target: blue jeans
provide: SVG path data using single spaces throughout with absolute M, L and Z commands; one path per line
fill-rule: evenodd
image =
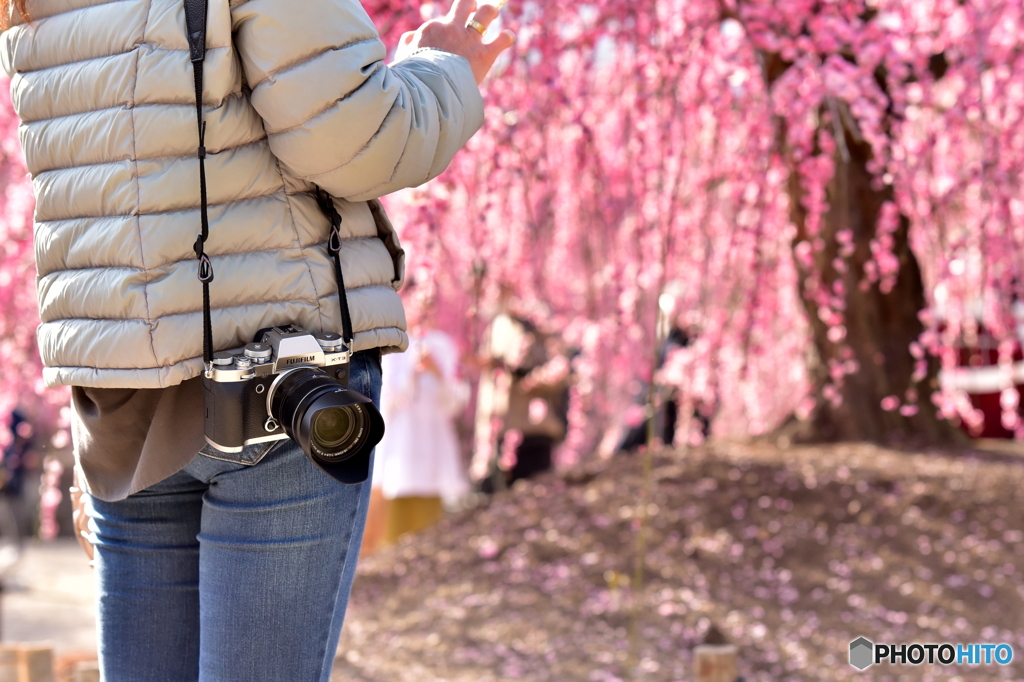
M 104 682 L 328 682 L 354 577 L 371 485 L 343 485 L 319 470 L 291 439 L 249 446 L 236 455 L 205 448 L 184 470 L 149 488 L 118 502 L 88 499 L 95 546 L 99 602 L 98 631 L 101 674 Z M 376 354 L 358 353 L 352 360 L 350 386 L 378 403 L 382 375 Z

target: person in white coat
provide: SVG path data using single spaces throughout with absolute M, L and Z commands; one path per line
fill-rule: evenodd
M 393 543 L 399 536 L 431 526 L 442 516 L 445 502 L 455 501 L 469 491 L 469 485 L 459 448 L 454 420 L 467 403 L 469 391 L 468 384 L 459 378 L 459 349 L 451 336 L 440 330 L 429 329 L 411 333 L 409 352 L 401 355 L 389 355 L 384 358 L 381 412 L 387 425 L 385 436 L 376 449 L 373 478 L 374 500 L 379 511 L 386 500 L 382 526 L 385 543 Z

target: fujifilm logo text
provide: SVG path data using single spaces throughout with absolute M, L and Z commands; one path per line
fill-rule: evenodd
M 285 364 L 288 365 L 304 363 L 309 363 L 313 362 L 317 357 L 313 355 L 309 355 L 311 356 L 306 356 L 289 358 L 285 360 Z

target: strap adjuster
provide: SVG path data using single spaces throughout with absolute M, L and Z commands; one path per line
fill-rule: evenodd
M 337 226 L 332 225 L 327 245 L 327 250 L 332 256 L 340 253 L 341 247 L 341 241 L 340 232 Z
M 198 278 L 201 282 L 206 283 L 212 282 L 214 278 L 214 274 L 211 261 L 207 254 L 203 253 L 199 258 L 198 274 Z
M 188 34 L 188 38 L 190 55 L 190 59 L 192 63 L 202 62 L 205 57 L 205 25 L 202 30 L 190 32 Z M 202 18 L 205 20 L 205 16 Z

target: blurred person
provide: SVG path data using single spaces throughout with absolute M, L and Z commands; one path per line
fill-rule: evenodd
M 10 434 L 10 439 L 4 449 L 0 463 L 0 493 L 10 498 L 21 498 L 24 490 L 24 480 L 33 443 L 34 430 L 31 423 L 19 410 L 15 409 L 11 413 L 9 426 Z
M 647 443 L 649 424 L 653 418 L 655 438 L 660 439 L 661 443 L 669 447 L 675 442 L 679 410 L 678 393 L 675 387 L 660 385 L 656 386 L 659 392 L 657 413 L 649 418 L 646 413 L 649 382 L 645 382 L 625 416 L 625 431 L 615 449 L 616 453 L 629 453 Z M 696 337 L 696 331 L 688 331 L 677 325 L 672 326 L 660 347 L 656 362 L 656 369 L 661 369 L 670 355 L 677 350 L 689 348 Z M 710 410 L 702 402 L 694 407 L 691 418 L 699 425 L 701 437 L 705 439 L 710 435 L 711 425 Z
M 657 410 L 649 415 L 650 380 L 638 377 L 634 385 L 638 387 L 632 404 L 624 412 L 622 421 L 607 436 L 618 435 L 614 449 L 607 453 L 630 453 L 647 444 L 649 433 L 660 446 L 672 447 L 676 439 L 680 407 L 678 387 L 660 382 L 655 385 Z M 673 355 L 693 346 L 699 335 L 700 323 L 700 311 L 694 308 L 681 315 L 679 309 L 686 299 L 685 285 L 679 279 L 667 282 L 658 300 L 655 335 L 658 344 L 653 369 L 655 374 L 662 370 Z M 701 400 L 693 408 L 690 422 L 683 426 L 688 431 L 694 424 L 699 425 L 700 438 L 705 439 L 710 435 L 712 409 Z
M 29 470 L 35 435 L 33 425 L 20 410 L 16 409 L 11 412 L 9 424 L 9 440 L 3 451 L 0 466 L 0 531 L 3 544 L 11 543 L 20 547 L 22 537 L 32 534 L 32 517 L 28 509 L 25 480 Z
M 392 64 L 373 24 L 357 0 L 189 0 L 189 12 L 202 10 L 205 30 L 187 30 L 183 0 L 2 0 L 3 31 L 0 53 L 21 122 L 20 136 L 36 193 L 35 234 L 41 324 L 38 334 L 46 384 L 72 386 L 72 422 L 77 480 L 88 521 L 86 551 L 95 549 L 100 673 L 107 682 L 325 681 L 329 679 L 355 569 L 370 485 L 342 485 L 318 468 L 292 439 L 257 442 L 232 453 L 207 445 L 204 436 L 203 290 L 195 275 L 212 264 L 210 351 L 239 348 L 263 328 L 294 323 L 315 334 L 342 331 L 341 299 L 327 242 L 336 211 L 354 335 L 349 386 L 376 401 L 379 394 L 381 353 L 402 351 L 408 343 L 398 290 L 404 278 L 404 252 L 377 198 L 435 177 L 482 124 L 485 110 L 477 87 L 514 36 L 506 31 L 487 41 L 482 36 L 499 11 L 471 0 L 457 0 L 448 15 L 403 36 Z M 198 189 L 202 159 L 207 164 L 209 196 Z
M 380 536 L 363 545 L 370 552 L 379 544 L 392 544 L 403 535 L 421 530 L 434 524 L 442 517 L 445 503 L 453 504 L 469 491 L 469 484 L 459 449 L 454 420 L 466 405 L 470 388 L 459 377 L 459 350 L 453 338 L 442 330 L 422 329 L 411 333 L 409 350 L 405 354 L 386 356 L 384 363 L 384 381 L 381 394 L 381 410 L 388 426 L 384 437 L 378 445 L 374 464 L 371 514 L 379 519 Z
M 568 428 L 569 359 L 559 345 L 557 336 L 545 333 L 526 319 L 504 312 L 495 317 L 488 330 L 478 393 L 475 432 L 475 450 L 471 472 L 483 492 L 492 492 L 551 469 L 554 449 L 564 440 Z

